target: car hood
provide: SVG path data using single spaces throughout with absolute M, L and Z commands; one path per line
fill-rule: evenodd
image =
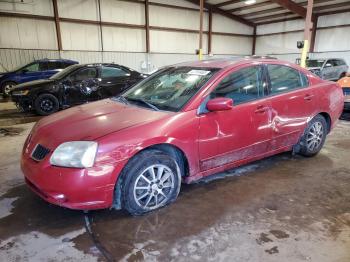
M 161 111 L 155 111 L 131 105 L 127 105 L 108 99 L 79 106 L 74 107 L 54 114 L 46 117 L 40 120 L 32 130 L 34 140 L 52 149 L 64 142 L 70 141 L 87 140 L 95 140 L 98 138 L 114 132 L 160 119 L 174 113 Z
M 15 86 L 12 90 L 13 91 L 17 91 L 26 90 L 34 88 L 45 85 L 50 84 L 54 82 L 55 82 L 55 80 L 49 79 L 43 79 L 41 80 L 36 80 L 20 84 Z

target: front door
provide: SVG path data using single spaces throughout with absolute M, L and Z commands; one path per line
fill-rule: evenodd
M 262 66 L 256 65 L 234 70 L 224 76 L 215 89 L 210 95 L 210 99 L 218 97 L 232 98 L 234 106 L 231 110 L 218 112 L 208 112 L 200 115 L 199 153 L 200 157 L 200 167 L 201 171 L 205 171 L 238 161 L 251 158 L 266 153 L 269 149 L 269 141 L 271 137 L 271 131 L 269 124 L 271 119 L 270 114 L 270 105 L 264 98 L 264 91 L 266 84 Z
M 273 139 L 271 142 L 271 149 L 276 150 L 284 147 L 288 147 L 297 144 L 302 132 L 303 132 L 309 119 L 314 113 L 314 105 L 315 101 L 313 88 L 308 86 L 308 79 L 303 73 L 293 68 L 287 66 L 274 64 L 269 64 L 267 67 L 269 78 L 269 97 L 272 109 L 272 120 L 271 127 L 273 135 Z
M 43 74 L 43 70 L 45 70 L 45 64 L 41 62 L 33 62 L 20 70 L 17 74 L 16 77 L 16 82 L 21 83 L 37 80 L 42 79 L 44 78 Z
M 66 80 L 67 81 L 63 81 L 64 94 L 63 99 L 63 104 L 68 106 L 84 103 L 90 101 L 95 100 L 96 94 L 99 88 L 99 82 L 97 76 L 97 67 L 86 67 L 73 72 Z

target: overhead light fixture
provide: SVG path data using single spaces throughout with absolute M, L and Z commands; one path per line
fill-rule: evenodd
M 247 5 L 255 4 L 256 2 L 256 0 L 246 0 L 244 3 Z

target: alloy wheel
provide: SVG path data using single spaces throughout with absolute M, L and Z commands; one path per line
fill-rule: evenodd
M 175 176 L 171 169 L 164 165 L 160 164 L 156 164 L 146 168 L 143 172 L 140 173 L 135 182 L 133 191 L 134 199 L 138 206 L 146 210 L 155 209 L 165 204 L 170 197 L 175 187 Z
M 41 109 L 46 112 L 49 112 L 53 110 L 54 105 L 53 101 L 52 101 L 49 99 L 45 99 L 41 101 L 40 106 Z
M 7 83 L 4 87 L 4 94 L 9 95 L 12 88 L 12 87 L 16 86 L 10 83 L 8 85 Z
M 323 126 L 322 123 L 317 121 L 313 123 L 308 132 L 306 141 L 307 143 L 308 150 L 309 150 L 312 152 L 318 149 L 320 146 L 321 145 L 324 134 Z

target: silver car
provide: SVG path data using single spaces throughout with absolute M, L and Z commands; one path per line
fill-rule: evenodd
M 306 61 L 306 65 L 308 69 L 309 70 L 323 79 L 328 80 L 337 80 L 345 76 L 348 71 L 349 67 L 343 59 L 334 58 L 330 58 L 332 59 L 309 59 Z

